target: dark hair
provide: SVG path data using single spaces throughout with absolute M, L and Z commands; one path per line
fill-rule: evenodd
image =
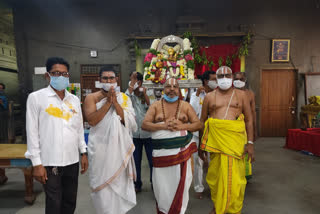
M 69 64 L 65 59 L 57 57 L 50 57 L 49 59 L 48 57 L 46 64 L 46 68 L 47 72 L 49 72 L 55 64 L 61 64 L 66 66 L 68 71 L 69 71 L 70 66 L 69 65 Z
M 201 79 L 203 84 L 204 84 L 204 80 L 209 80 L 210 79 L 210 75 L 212 74 L 216 74 L 216 72 L 214 71 L 205 71 L 202 75 Z
M 100 68 L 99 75 L 101 77 L 103 72 L 112 72 L 116 75 L 114 76 L 117 76 L 117 72 L 115 71 L 111 68 L 107 66 L 104 66 Z
M 4 90 L 5 88 L 5 84 L 4 83 L 0 83 L 0 86 L 1 84 Z
M 234 77 L 238 74 L 244 75 L 243 76 L 246 80 L 247 76 L 246 78 L 246 73 L 244 72 L 236 72 L 233 74 L 233 78 Z
M 137 73 L 137 80 L 139 81 L 143 81 L 143 75 L 139 72 L 133 71 L 131 73 L 130 71 L 129 77 L 131 77 L 131 75 L 135 72 Z
M 137 80 L 139 81 L 143 81 L 143 75 L 139 72 L 137 72 Z

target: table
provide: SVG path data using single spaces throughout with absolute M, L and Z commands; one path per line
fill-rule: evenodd
M 320 156 L 320 128 L 309 128 L 305 131 L 304 131 L 300 129 L 289 129 L 287 133 L 286 142 L 285 148 L 302 151 L 307 151 L 312 153 L 315 155 Z
M 30 160 L 26 159 L 24 155 L 27 149 L 27 145 L 25 144 L 0 144 L 0 167 L 3 168 L 19 168 L 23 171 L 25 179 L 25 194 L 24 201 L 29 204 L 33 204 L 36 198 L 36 197 L 33 191 L 33 183 L 32 168 L 32 164 Z

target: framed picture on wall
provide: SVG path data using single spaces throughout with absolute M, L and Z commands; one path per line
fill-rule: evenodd
M 290 56 L 290 40 L 288 39 L 273 39 L 272 42 L 272 47 L 271 62 L 289 62 Z

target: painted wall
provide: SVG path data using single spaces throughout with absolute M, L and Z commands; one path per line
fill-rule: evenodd
M 33 68 L 37 66 L 44 66 L 47 57 L 54 56 L 61 56 L 67 59 L 71 65 L 71 82 L 80 82 L 80 64 L 121 64 L 122 77 L 122 86 L 126 86 L 128 79 L 128 74 L 131 70 L 135 70 L 135 62 L 130 59 L 128 46 L 126 38 L 133 32 L 137 32 L 141 34 L 146 31 L 153 33 L 170 34 L 175 33 L 175 21 L 179 15 L 186 15 L 200 16 L 207 21 L 207 32 L 216 32 L 239 31 L 239 25 L 245 25 L 252 26 L 255 31 L 254 41 L 250 48 L 250 54 L 247 58 L 246 65 L 250 86 L 257 93 L 257 106 L 260 102 L 260 73 L 263 68 L 277 68 L 290 67 L 298 69 L 299 73 L 312 71 L 311 56 L 320 56 L 320 30 L 319 26 L 320 12 L 318 1 L 285 0 L 279 1 L 274 0 L 262 1 L 244 0 L 240 1 L 230 0 L 219 1 L 215 0 L 180 1 L 146 1 L 142 0 L 113 2 L 81 0 L 77 1 L 70 0 L 66 1 L 46 1 L 34 0 L 23 3 L 15 0 L 11 0 L 14 10 L 16 40 L 18 63 L 23 91 L 27 92 L 32 90 L 32 80 Z M 271 38 L 291 38 L 291 63 L 274 64 L 270 63 L 270 42 Z M 302 76 L 299 76 L 298 86 L 299 90 L 299 108 L 304 102 L 304 93 Z M 98 49 L 98 58 L 89 58 L 89 49 Z M 225 39 L 212 39 L 211 43 L 222 43 Z M 142 41 L 145 48 L 151 45 L 151 41 Z M 240 38 L 231 38 L 233 42 Z

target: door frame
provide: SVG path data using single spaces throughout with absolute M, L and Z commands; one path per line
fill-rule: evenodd
M 298 83 L 298 77 L 299 71 L 298 73 L 298 68 L 288 65 L 279 65 L 276 64 L 272 65 L 266 65 L 260 66 L 259 70 L 260 78 L 260 84 L 259 91 L 260 89 L 259 96 L 259 119 L 259 123 L 258 132 L 259 130 L 258 136 L 261 136 L 262 124 L 261 120 L 262 110 L 262 72 L 266 70 L 291 70 L 295 72 L 296 86 L 295 84 L 296 88 L 295 93 L 296 91 L 295 98 L 296 96 L 295 106 L 296 110 L 295 115 L 295 124 L 297 127 L 298 121 L 298 116 L 297 118 L 298 112 L 298 88 L 299 90 Z

